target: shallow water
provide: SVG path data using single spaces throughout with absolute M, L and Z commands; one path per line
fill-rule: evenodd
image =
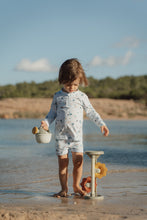
M 18 119 L 16 120 L 0 120 L 0 202 L 10 202 L 33 199 L 38 201 L 42 200 L 46 200 L 55 192 L 59 191 L 60 187 L 58 177 L 57 158 L 55 154 L 55 143 L 54 136 L 49 144 L 37 144 L 34 137 L 31 132 L 33 126 L 39 126 L 41 120 L 31 119 L 22 120 Z M 108 169 L 108 175 L 100 180 L 98 180 L 98 192 L 108 197 L 115 196 L 142 195 L 146 195 L 147 163 L 147 121 L 118 121 L 106 121 L 107 124 L 110 130 L 110 136 L 106 138 L 101 135 L 100 130 L 91 122 L 85 119 L 84 124 L 84 150 L 104 150 L 104 155 L 100 156 L 98 160 L 103 163 L 105 163 Z M 84 155 L 84 164 L 83 177 L 90 175 L 91 159 L 86 155 Z M 71 154 L 70 152 L 69 177 L 69 191 L 72 192 L 72 169 Z M 52 125 L 51 132 L 54 133 L 54 125 Z

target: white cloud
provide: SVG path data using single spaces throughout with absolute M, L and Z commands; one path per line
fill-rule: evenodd
M 125 37 L 125 38 L 121 40 L 121 41 L 116 43 L 114 46 L 114 47 L 119 48 L 125 47 L 130 48 L 135 48 L 139 46 L 140 42 L 140 40 L 135 37 Z
M 19 71 L 32 72 L 53 72 L 57 71 L 57 68 L 56 67 L 51 65 L 47 59 L 43 58 L 44 59 L 40 59 L 35 61 L 31 61 L 28 59 L 23 59 L 16 65 L 15 70 Z
M 127 65 L 130 61 L 133 55 L 133 52 L 132 51 L 128 51 L 125 55 L 121 61 L 122 66 L 123 65 Z
M 111 56 L 107 58 L 102 58 L 99 56 L 95 56 L 90 63 L 90 66 L 107 66 L 111 67 L 119 65 L 123 65 L 124 66 L 128 64 L 133 56 L 133 52 L 129 50 L 123 57 L 119 57 Z
M 90 63 L 91 66 L 99 66 L 103 65 L 103 61 L 101 57 L 99 56 L 95 56 Z

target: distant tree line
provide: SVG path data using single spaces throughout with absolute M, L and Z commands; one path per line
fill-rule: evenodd
M 84 92 L 88 95 L 89 98 L 105 98 L 120 99 L 124 99 L 145 100 L 146 104 L 147 102 L 147 75 L 143 75 L 141 76 L 126 76 L 115 79 L 108 77 L 104 79 L 99 80 L 92 77 L 88 78 L 89 83 L 89 87 L 80 87 L 80 90 Z M 41 98 L 44 97 L 48 98 L 52 98 L 54 93 L 58 91 L 61 87 L 58 82 L 57 80 L 49 80 L 51 81 L 46 81 L 41 83 L 37 83 L 33 82 L 29 83 L 26 82 L 18 83 L 15 85 L 11 85 L 11 84 L 3 86 L 0 86 L 0 99 L 5 98 L 23 97 L 32 98 L 37 97 Z

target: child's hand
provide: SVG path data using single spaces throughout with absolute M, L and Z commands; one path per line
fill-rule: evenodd
M 108 136 L 109 134 L 109 128 L 108 130 L 107 126 L 103 125 L 102 127 L 101 125 L 101 133 L 104 133 L 104 136 Z
M 46 122 L 45 121 L 41 121 L 41 125 L 44 130 L 48 130 L 48 127 Z

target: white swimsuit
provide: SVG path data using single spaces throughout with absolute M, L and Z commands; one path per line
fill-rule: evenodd
M 87 116 L 97 125 L 100 127 L 105 124 L 98 113 L 95 110 L 92 106 L 86 94 L 78 90 L 74 92 L 70 93 L 65 92 L 61 90 L 54 94 L 52 103 L 51 108 L 45 120 L 48 126 L 55 120 L 55 137 L 57 141 L 62 140 L 64 140 L 70 142 L 78 142 L 82 143 L 83 137 L 83 110 L 85 111 Z

